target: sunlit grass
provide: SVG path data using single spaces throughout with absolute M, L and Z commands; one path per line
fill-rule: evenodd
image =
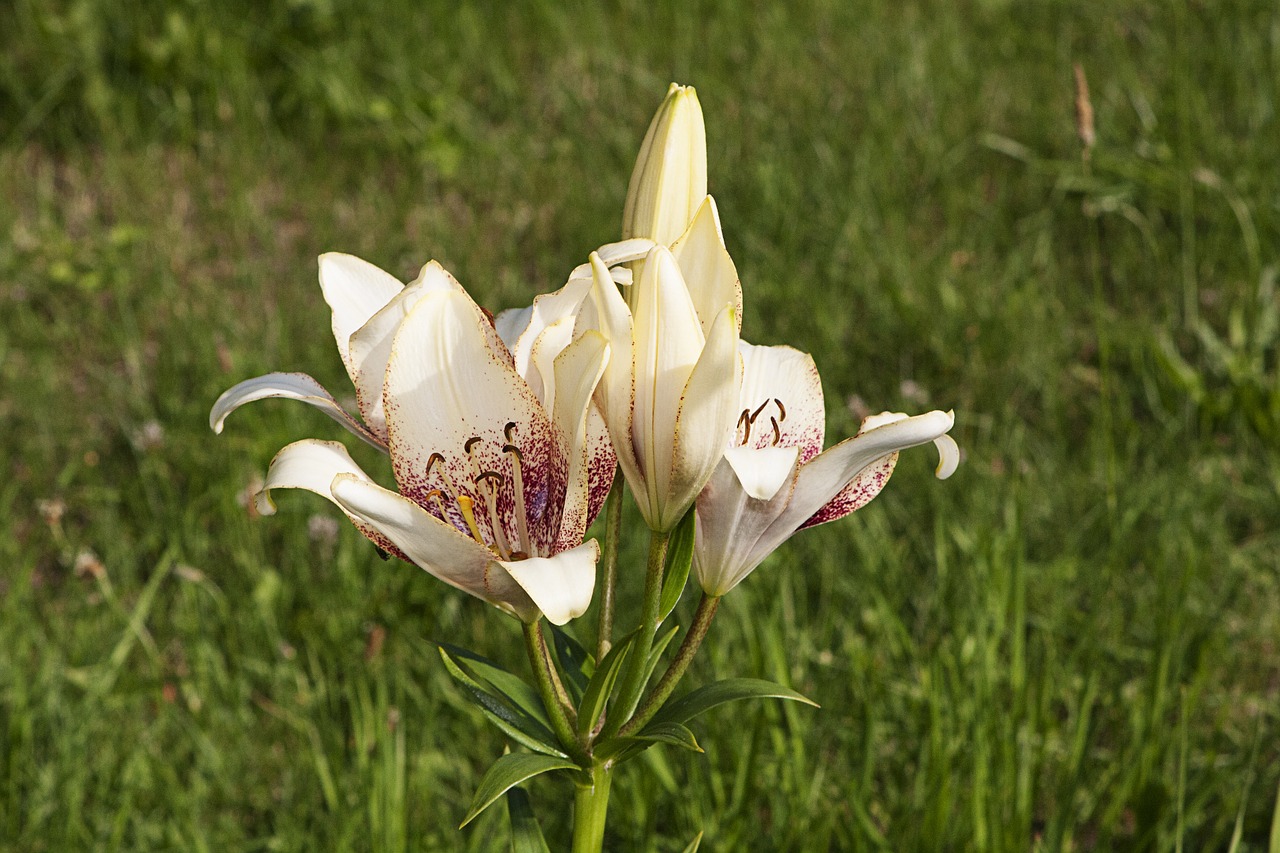
M 1266 850 L 1280 783 L 1280 539 L 1276 527 L 1280 387 L 1274 289 L 1280 241 L 1275 8 L 1266 3 L 1012 4 L 995 1 L 862 9 L 839 3 L 757 8 L 727 1 L 665 10 L 627 2 L 608 12 L 535 3 L 505 17 L 392 4 L 381 17 L 322 2 L 214 19 L 196 8 L 111 14 L 93 4 L 14 3 L 0 16 L 0 445 L 9 451 L 0 496 L 0 846 L 6 849 L 501 849 L 507 826 L 499 809 L 457 832 L 472 790 L 502 743 L 450 684 L 430 641 L 444 638 L 520 666 L 515 625 L 405 565 L 385 562 L 323 502 L 289 494 L 272 520 L 250 518 L 242 498 L 278 448 L 299 437 L 340 437 L 328 419 L 289 403 L 261 403 L 232 415 L 221 438 L 207 431 L 207 408 L 224 387 L 266 370 L 302 370 L 344 389 L 314 271 L 320 251 L 349 250 L 405 277 L 436 256 L 491 309 L 526 303 L 617 233 L 630 162 L 651 112 L 672 78 L 698 86 L 708 121 L 712 185 L 745 289 L 745 336 L 813 351 L 824 379 L 830 442 L 856 429 L 860 410 L 956 408 L 966 463 L 950 482 L 934 482 L 927 450 L 905 455 L 887 492 L 851 519 L 800 535 L 727 598 L 692 677 L 753 675 L 795 686 L 824 707 L 724 707 L 696 728 L 706 756 L 657 755 L 616 782 L 610 848 L 680 850 L 701 829 L 708 849 L 1217 849 Z M 1099 136 L 1086 167 L 1074 126 L 1072 62 L 1087 70 Z M 549 838 L 565 838 L 565 789 L 550 778 L 530 787 Z

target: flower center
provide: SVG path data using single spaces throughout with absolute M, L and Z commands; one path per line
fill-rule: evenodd
M 786 420 L 786 410 L 781 400 L 775 398 L 767 399 L 754 409 L 744 409 L 741 413 L 736 425 L 735 446 L 747 446 L 751 441 L 753 429 L 756 429 L 757 445 L 762 435 L 768 437 L 770 446 L 777 446 L 782 438 L 780 424 Z M 761 428 L 765 426 L 763 419 L 770 407 L 776 410 L 776 414 L 768 414 L 768 428 L 772 431 L 761 433 Z M 760 427 L 755 423 L 760 420 Z
M 521 560 L 537 554 L 529 533 L 522 473 L 523 454 L 515 442 L 516 422 L 509 422 L 502 432 L 506 441 L 501 447 L 501 458 L 506 458 L 507 472 L 486 467 L 479 451 L 485 440 L 480 436 L 473 436 L 464 443 L 463 450 L 471 470 L 471 495 L 463 491 L 449 474 L 447 461 L 441 453 L 433 453 L 427 462 L 426 473 L 428 477 L 434 472 L 440 476 L 444 488 L 434 488 L 426 493 L 426 498 L 438 507 L 441 519 L 447 521 L 460 515 L 463 525 L 459 528 L 503 560 Z M 499 506 L 500 493 L 509 478 L 515 514 L 518 542 L 510 542 Z M 488 541 L 478 521 L 477 512 L 487 519 L 493 541 Z

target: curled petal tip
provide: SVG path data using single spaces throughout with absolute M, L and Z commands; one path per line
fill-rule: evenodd
M 950 435 L 943 435 L 933 441 L 939 452 L 939 463 L 935 470 L 935 476 L 941 480 L 947 479 L 957 470 L 960 460 L 960 451 L 958 445 Z

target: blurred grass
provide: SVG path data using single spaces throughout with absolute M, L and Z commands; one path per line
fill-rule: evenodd
M 309 371 L 335 390 L 344 387 L 313 265 L 322 250 L 353 251 L 405 277 L 436 256 L 491 309 L 525 303 L 616 232 L 631 161 L 652 110 L 671 79 L 697 85 L 708 118 L 712 186 L 745 288 L 747 337 L 812 350 L 824 375 L 831 440 L 856 428 L 858 409 L 956 407 L 967 462 L 946 485 L 932 481 L 926 451 L 907 455 L 887 493 L 852 519 L 799 536 L 726 600 L 694 677 L 754 675 L 792 684 L 825 707 L 724 708 L 698 731 L 706 756 L 657 756 L 616 783 L 610 847 L 678 851 L 701 829 L 706 849 L 1267 850 L 1280 780 L 1279 381 L 1275 283 L 1280 255 L 1280 175 L 1275 168 L 1280 12 L 1262 0 L 889 4 L 702 2 L 503 6 L 342 2 L 109 4 L 96 0 L 15 0 L 0 7 L 0 440 L 8 452 L 0 498 L 0 849 L 500 849 L 507 827 L 498 809 L 458 833 L 470 792 L 501 744 L 447 681 L 429 642 L 441 637 L 518 665 L 514 626 L 404 565 L 385 564 L 321 502 L 291 495 L 273 520 L 249 518 L 242 497 L 278 447 L 299 437 L 336 435 L 329 421 L 302 407 L 264 403 L 237 413 L 217 440 L 205 426 L 210 401 L 234 381 L 274 369 Z M 1072 63 L 1088 73 L 1098 140 L 1086 165 L 1074 129 Z M 541 779 L 530 790 L 550 838 L 569 828 L 564 788 Z

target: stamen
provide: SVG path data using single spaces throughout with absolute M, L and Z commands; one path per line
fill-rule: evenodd
M 771 416 L 770 419 L 773 430 L 773 435 L 772 446 L 777 446 L 781 440 L 780 429 L 778 420 Z
M 473 501 L 470 497 L 463 495 L 458 495 L 456 500 L 466 523 L 474 539 L 479 543 L 487 546 L 479 530 L 475 517 L 473 507 Z
M 770 401 L 766 400 L 759 405 L 750 415 L 750 421 L 753 422 L 760 414 Z
M 455 499 L 460 499 L 465 494 L 459 489 L 446 472 L 447 464 L 445 457 L 437 451 L 429 457 L 425 474 L 429 477 L 436 462 L 442 463 L 442 468 L 438 473 L 441 478 Z
M 773 401 L 779 410 L 779 422 L 785 421 L 786 417 L 786 411 L 782 401 L 774 397 Z
M 483 483 L 488 485 L 486 503 L 496 545 L 503 559 L 509 559 L 512 550 L 505 536 L 505 532 L 499 518 L 497 510 L 498 498 L 498 491 L 503 481 L 502 475 L 494 471 L 484 471 L 473 480 L 478 487 Z
M 516 422 L 508 422 L 504 428 L 504 435 L 509 443 L 514 441 L 512 434 L 516 426 Z
M 470 456 L 474 445 L 482 440 L 480 436 L 473 436 L 464 443 L 464 452 Z
M 522 470 L 521 466 L 523 458 L 521 451 L 513 444 L 505 444 L 502 451 L 510 455 L 513 479 L 513 489 L 517 523 L 521 549 L 526 554 L 533 554 L 532 541 L 529 534 L 523 492 Z M 515 425 L 508 424 L 508 431 Z
M 744 446 L 748 443 L 750 437 L 751 421 L 749 410 L 744 409 L 739 418 L 736 427 L 743 427 L 744 431 L 743 437 L 740 444 Z

